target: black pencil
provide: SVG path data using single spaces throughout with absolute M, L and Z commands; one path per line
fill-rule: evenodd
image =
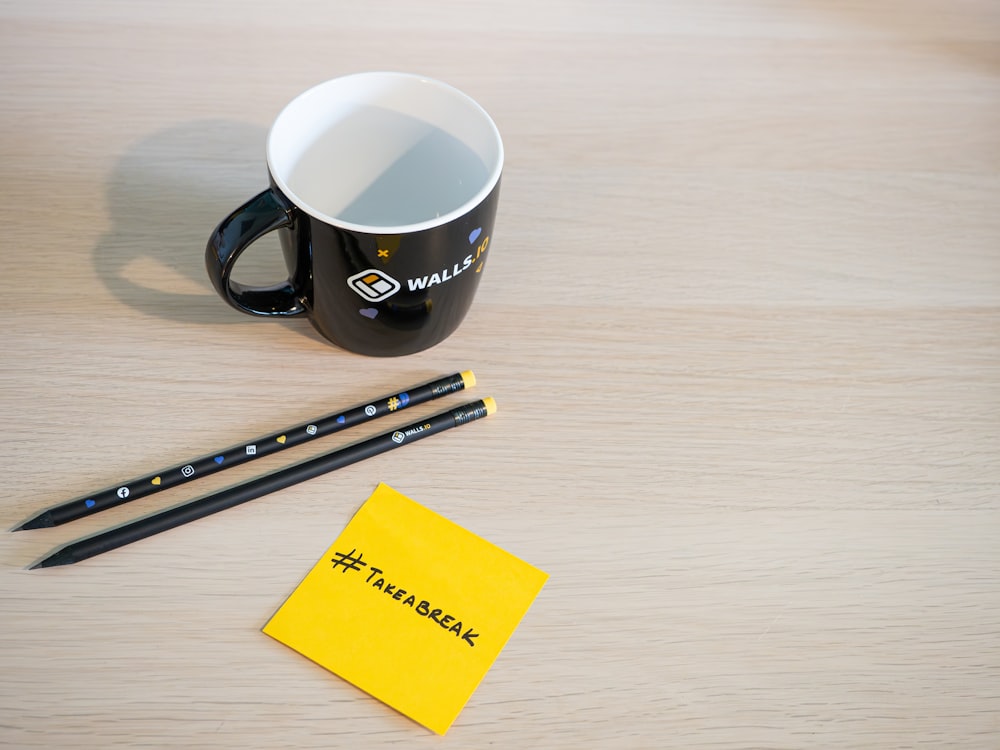
M 37 568 L 72 564 L 235 506 L 371 457 L 492 414 L 497 408 L 491 397 L 448 410 L 411 424 L 253 480 L 64 546 L 31 567 Z
M 465 371 L 374 400 L 341 412 L 336 412 L 239 445 L 194 459 L 189 462 L 133 479 L 45 510 L 12 530 L 24 530 L 57 526 L 155 493 L 282 450 L 349 428 L 367 421 L 471 387 L 476 383 L 472 372 Z

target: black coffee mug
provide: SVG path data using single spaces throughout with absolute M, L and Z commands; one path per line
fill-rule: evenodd
M 267 161 L 270 186 L 224 219 L 211 235 L 206 250 L 207 272 L 220 296 L 239 311 L 258 316 L 306 315 L 322 336 L 346 350 L 372 356 L 395 356 L 418 352 L 442 341 L 457 329 L 471 306 L 488 254 L 498 201 L 504 149 L 495 123 L 475 101 L 447 84 L 401 73 L 363 73 L 326 81 L 295 98 L 278 115 L 267 137 Z M 230 278 L 238 257 L 251 242 L 277 229 L 289 279 L 269 287 L 250 287 Z

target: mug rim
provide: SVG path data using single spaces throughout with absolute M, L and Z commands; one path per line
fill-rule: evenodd
M 370 234 L 403 234 L 431 229 L 445 225 L 467 214 L 483 202 L 492 192 L 499 182 L 504 164 L 504 148 L 498 127 L 483 107 L 471 97 L 455 87 L 436 79 L 417 74 L 388 71 L 371 71 L 350 74 L 326 80 L 307 89 L 288 102 L 281 110 L 273 122 L 267 136 L 266 153 L 269 176 L 277 187 L 298 209 L 327 224 L 347 230 Z M 323 212 L 304 201 L 289 187 L 286 180 L 274 166 L 273 143 L 278 123 L 286 113 L 304 98 L 314 96 L 321 89 L 334 83 L 362 77 L 370 77 L 406 79 L 432 86 L 462 101 L 480 115 L 495 141 L 497 153 L 494 165 L 482 188 L 459 206 L 439 216 L 410 224 L 386 226 L 360 224 L 344 220 Z

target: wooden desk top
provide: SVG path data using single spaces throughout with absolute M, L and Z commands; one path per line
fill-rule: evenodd
M 0 745 L 13 748 L 276 748 L 487 747 L 771 748 L 998 747 L 1000 734 L 1000 8 L 984 0 L 865 3 L 811 2 L 446 2 L 132 3 L 42 1 L 0 4 L 0 219 L 4 238 L 0 388 L 4 427 L 0 521 L 11 529 L 39 510 L 81 493 L 466 367 L 501 407 L 491 420 L 315 480 L 74 566 L 28 571 L 28 565 L 60 544 L 288 463 L 284 454 L 59 528 L 0 534 Z M 506 142 L 507 164 L 492 258 L 472 312 L 456 335 L 428 353 L 380 361 L 347 354 L 321 341 L 304 321 L 257 321 L 226 308 L 204 277 L 203 244 L 218 220 L 264 185 L 263 139 L 272 118 L 293 95 L 324 79 L 371 68 L 419 72 L 459 86 L 493 113 Z M 259 630 L 380 480 L 547 571 L 552 577 L 444 740 L 263 635 Z M 266 281 L 281 273 L 276 241 L 263 241 L 243 271 Z

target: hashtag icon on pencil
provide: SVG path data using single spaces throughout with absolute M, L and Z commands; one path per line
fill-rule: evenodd
M 352 549 L 349 553 L 337 552 L 334 553 L 334 558 L 330 558 L 333 565 L 333 570 L 339 566 L 343 566 L 342 574 L 350 570 L 359 570 L 367 565 L 362 559 L 362 553 L 359 552 L 355 558 L 356 549 Z
M 389 411 L 392 412 L 398 409 L 400 405 L 400 400 L 394 396 L 389 399 L 387 403 Z

